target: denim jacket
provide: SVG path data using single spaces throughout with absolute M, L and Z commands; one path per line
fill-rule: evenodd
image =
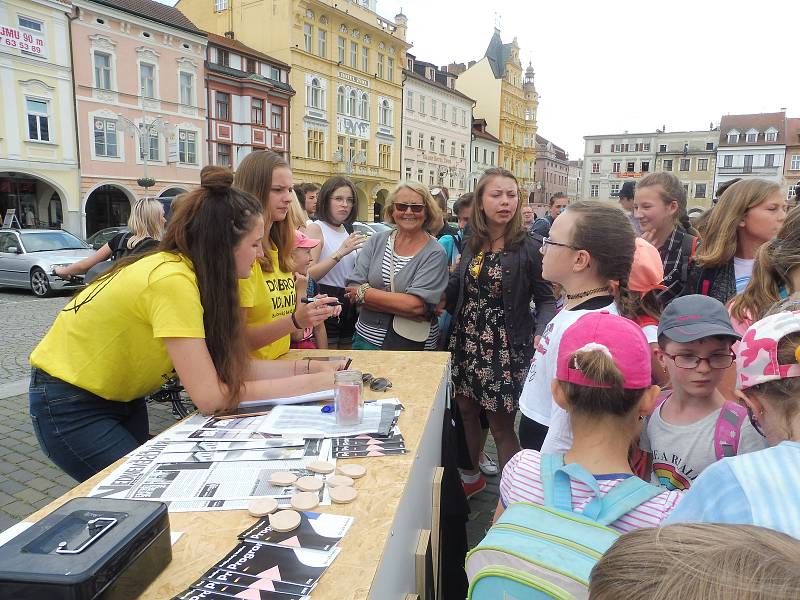
M 514 346 L 532 345 L 534 336 L 542 333 L 545 327 L 555 314 L 555 302 L 551 284 L 542 278 L 542 257 L 540 251 L 542 244 L 542 237 L 530 232 L 518 246 L 501 252 L 502 286 L 505 324 L 510 342 Z M 458 268 L 451 274 L 446 291 L 446 309 L 457 319 L 463 305 L 466 274 L 473 255 L 469 240 L 465 240 L 463 250 Z M 537 318 L 535 324 L 530 308 L 531 299 L 536 302 Z

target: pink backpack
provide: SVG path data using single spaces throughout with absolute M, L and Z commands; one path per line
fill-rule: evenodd
M 714 447 L 717 460 L 728 457 L 737 455 L 741 434 L 741 430 L 747 415 L 746 408 L 734 402 L 726 400 L 716 422 L 714 434 Z M 659 409 L 662 404 L 671 396 L 672 391 L 665 391 L 660 394 L 656 402 L 655 410 Z

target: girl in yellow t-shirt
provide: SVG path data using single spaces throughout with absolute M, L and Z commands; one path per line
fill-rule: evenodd
M 250 194 L 231 188 L 232 172 L 222 167 L 206 167 L 201 173 L 201 187 L 181 200 L 158 251 L 121 260 L 113 269 L 72 298 L 31 355 L 32 372 L 29 397 L 33 429 L 45 454 L 69 475 L 82 482 L 144 442 L 149 435 L 145 398 L 176 372 L 196 406 L 205 414 L 236 406 L 239 401 L 300 394 L 333 387 L 332 367 L 320 361 L 253 361 L 248 358 L 242 327 L 237 280 L 249 277 L 255 260 L 261 256 L 264 225 L 261 204 Z
M 341 307 L 330 308 L 327 303 L 337 303 L 336 297 L 307 304 L 302 303 L 296 292 L 292 260 L 294 245 L 294 230 L 302 223 L 295 223 L 290 214 L 291 202 L 297 202 L 292 190 L 292 173 L 286 161 L 279 155 L 270 151 L 256 151 L 249 154 L 240 164 L 235 177 L 235 186 L 252 194 L 262 202 L 264 211 L 263 257 L 253 269 L 248 279 L 240 283 L 241 304 L 246 313 L 247 336 L 251 357 L 263 359 L 274 359 L 289 351 L 291 333 L 321 324 L 331 315 L 338 316 Z

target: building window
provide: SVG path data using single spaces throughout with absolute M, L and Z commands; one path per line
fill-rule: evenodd
M 318 56 L 322 58 L 326 58 L 327 50 L 327 37 L 325 29 L 318 29 L 318 44 L 317 48 Z
M 476 145 L 474 148 L 474 162 L 476 162 L 477 163 L 479 159 L 479 149 Z M 486 151 L 484 148 L 484 156 Z M 484 162 L 486 162 L 485 157 L 484 158 Z
M 311 53 L 312 51 L 312 43 L 313 29 L 311 25 L 306 22 L 303 27 L 304 49 L 306 52 Z
M 148 161 L 159 161 L 160 140 L 158 131 L 151 130 L 149 134 Z
M 217 57 L 216 63 L 223 66 L 229 66 L 229 52 L 226 50 L 218 47 L 216 51 Z
M 714 148 L 714 143 L 712 142 L 707 142 L 706 145 L 706 150 L 713 150 Z
M 667 148 L 668 148 L 667 144 L 660 144 L 659 147 L 659 152 L 662 153 L 667 152 Z
M 690 171 L 691 159 L 680 159 L 680 171 Z
M 706 184 L 704 183 L 696 183 L 695 186 L 695 198 L 705 198 L 706 196 Z
M 756 133 L 747 133 L 746 136 L 746 142 L 749 143 L 755 143 L 757 140 L 758 134 Z
M 406 130 L 406 146 L 411 148 L 412 144 L 412 131 L 410 130 Z
M 43 36 L 43 23 L 33 19 L 22 16 L 18 16 L 18 24 L 20 29 L 24 30 L 23 34 L 27 32 L 31 33 L 34 37 L 39 37 Z M 30 43 L 31 50 L 22 50 L 22 54 L 41 56 L 42 54 L 42 47 Z
M 346 105 L 344 87 L 339 85 L 337 88 L 337 113 L 342 114 L 346 114 L 345 109 L 346 111 Z
M 450 154 L 453 157 L 457 156 L 456 155 L 456 143 L 455 141 L 451 141 Z
M 323 109 L 323 91 L 319 80 L 315 76 L 311 81 L 307 89 L 308 99 L 309 106 L 321 110 Z
M 380 53 L 378 53 L 377 66 L 377 77 L 379 78 L 383 78 L 384 76 L 384 55 Z
M 356 115 L 357 99 L 357 95 L 355 90 L 351 90 L 347 99 L 347 114 L 355 117 Z
M 466 110 L 462 109 L 461 112 L 461 123 L 462 127 L 466 127 Z
M 363 93 L 359 99 L 358 114 L 359 118 L 366 120 L 370 119 L 369 118 L 369 103 L 367 94 Z
M 491 160 L 489 164 L 492 166 L 495 166 L 495 151 L 491 151 L 490 157 L 491 155 Z
M 231 145 L 218 143 L 217 146 L 217 165 L 228 167 L 231 168 Z
M 434 185 L 435 181 L 434 171 L 433 170 L 429 170 L 429 185 Z
M 753 161 L 753 155 L 744 155 L 744 161 L 743 172 L 746 173 L 752 173 Z
M 185 130 L 179 130 L 179 162 L 183 164 L 197 165 L 197 134 L 195 131 Z
M 379 168 L 390 169 L 391 167 L 391 146 L 387 144 L 379 144 Z
M 444 138 L 440 138 L 440 154 L 445 154 L 445 140 Z
M 641 171 L 644 172 L 649 172 L 649 161 L 642 161 L 641 164 Z
M 412 179 L 412 168 L 409 166 L 408 165 L 405 169 L 405 178 L 407 181 Z
M 621 169 L 621 163 L 619 162 L 613 162 L 612 165 L 612 173 L 620 173 Z
M 591 184 L 590 189 L 590 197 L 593 198 L 598 198 L 599 196 L 599 185 L 597 184 Z
M 597 154 L 601 153 L 601 145 L 599 144 L 594 144 L 594 153 Z
M 358 44 L 355 42 L 350 42 L 350 66 L 354 69 L 356 69 L 358 65 Z
M 361 50 L 362 58 L 362 71 L 369 72 L 369 48 L 366 46 L 362 46 L 362 52 Z
M 194 84 L 193 83 L 193 74 L 185 72 L 180 72 L 179 78 L 180 80 L 180 104 L 187 106 L 192 106 L 194 102 L 193 97 Z
M 412 112 L 413 112 L 414 108 L 414 96 L 412 91 L 407 91 L 406 100 L 406 107 L 407 111 Z
M 422 183 L 423 182 L 424 172 L 422 168 L 419 168 L 417 171 L 417 179 L 419 183 Z
M 600 172 L 600 162 L 598 161 L 593 161 L 592 163 L 591 172 L 594 174 L 599 174 Z
M 724 155 L 723 158 L 723 166 L 728 168 L 732 167 L 733 159 L 733 155 Z
M 766 167 L 773 167 L 775 166 L 774 162 L 775 156 L 774 154 L 765 154 L 765 158 L 764 165 Z
M 663 162 L 663 167 L 664 171 L 672 171 L 673 169 L 673 160 L 671 159 L 665 159 Z
M 426 107 L 425 109 L 426 101 L 425 96 L 421 95 L 420 96 L 419 107 L 419 111 L 421 115 L 425 115 L 426 113 Z
M 388 100 L 382 100 L 379 110 L 379 124 L 388 127 L 392 127 L 392 113 L 390 105 Z
M 35 99 L 26 98 L 27 117 L 28 127 L 28 139 L 34 141 L 50 141 L 49 130 L 49 126 L 48 105 L 47 101 Z
M 765 135 L 765 141 L 768 142 L 775 142 L 777 139 L 777 133 L 775 132 L 767 132 Z
M 346 41 L 344 37 L 339 36 L 337 40 L 337 56 L 339 64 L 344 64 L 345 60 L 345 47 Z
M 272 104 L 271 107 L 271 117 L 270 128 L 275 131 L 284 131 L 284 107 L 280 105 Z
M 430 138 L 429 149 L 431 152 L 435 152 L 435 140 L 436 140 L 435 136 L 431 136 Z
M 418 149 L 423 150 L 424 150 L 424 135 L 423 133 L 419 133 L 418 142 Z
M 708 159 L 698 158 L 697 161 L 697 171 L 707 171 L 708 169 Z
M 264 122 L 264 100 L 257 98 L 251 98 L 251 123 L 254 124 L 263 126 Z
M 223 120 L 228 121 L 230 116 L 230 98 L 229 94 L 217 91 L 215 94 L 216 104 L 216 118 L 219 120 Z
M 451 108 L 451 121 L 453 125 L 457 125 L 457 109 L 454 105 Z
M 441 120 L 446 120 L 447 105 L 446 103 L 442 103 L 441 118 Z M 436 115 L 434 114 L 433 116 L 435 117 Z
M 307 157 L 314 159 L 323 159 L 324 143 L 324 131 L 309 129 L 308 131 L 307 146 Z
M 738 133 L 729 133 L 727 137 L 727 140 L 729 144 L 731 144 L 738 143 L 739 135 Z
M 431 114 L 435 117 L 437 113 L 437 109 L 438 103 L 436 99 L 432 99 L 431 104 Z
M 621 185 L 620 183 L 612 183 L 610 186 L 610 193 L 611 197 L 618 197 Z
M 94 139 L 95 155 L 99 157 L 118 157 L 117 136 L 117 124 L 115 120 L 100 118 L 94 118 Z
M 394 59 L 391 57 L 387 57 L 387 78 L 389 82 L 394 82 Z
M 228 0 L 215 0 L 215 10 L 216 12 L 220 12 L 228 9 Z
M 631 161 L 626 163 L 626 171 L 630 173 L 636 172 L 635 171 L 635 162 Z
M 246 70 L 248 73 L 259 74 L 258 62 L 255 60 L 250 58 L 246 58 Z
M 790 165 L 790 169 L 793 170 L 800 170 L 800 155 L 792 155 L 791 158 Z
M 111 56 L 108 54 L 100 52 L 94 52 L 95 88 L 103 90 L 111 90 Z
M 460 154 L 461 158 L 465 158 L 466 154 L 466 146 L 465 144 L 461 144 L 460 149 Z

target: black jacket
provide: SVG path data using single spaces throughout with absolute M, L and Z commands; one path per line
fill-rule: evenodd
M 530 232 L 517 247 L 502 252 L 500 261 L 503 271 L 503 301 L 507 333 L 512 346 L 522 346 L 533 343 L 534 335 L 541 335 L 545 327 L 555 314 L 555 301 L 551 284 L 542 278 L 542 257 L 540 251 L 542 244 L 542 237 Z M 446 291 L 446 307 L 456 321 L 463 305 L 465 276 L 473 255 L 469 240 L 465 240 L 462 255 L 457 269 L 451 274 Z M 531 300 L 536 301 L 537 317 L 535 324 L 530 309 Z

